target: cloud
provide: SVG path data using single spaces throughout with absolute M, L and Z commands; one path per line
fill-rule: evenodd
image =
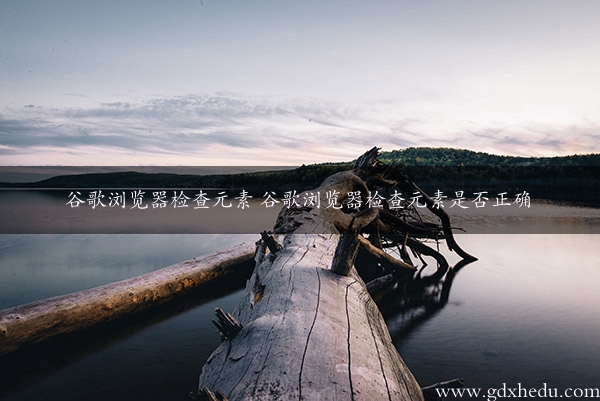
M 400 105 L 389 104 L 384 108 L 374 104 L 348 105 L 315 99 L 243 96 L 235 93 L 218 93 L 149 99 L 142 102 L 119 102 L 105 103 L 93 108 L 76 108 L 54 109 L 35 107 L 9 111 L 10 115 L 0 115 L 0 164 L 8 165 L 40 164 L 127 165 L 244 165 L 293 165 L 316 162 L 351 160 L 372 146 L 379 146 L 387 150 L 416 146 L 445 146 L 512 155 L 559 155 L 580 152 L 600 152 L 598 125 L 590 121 L 562 126 L 551 126 L 533 123 L 476 122 L 424 114 L 407 116 Z

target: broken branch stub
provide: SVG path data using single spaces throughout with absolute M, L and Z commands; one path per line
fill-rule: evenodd
M 347 231 L 340 238 L 332 262 L 331 271 L 342 276 L 348 276 L 352 268 L 357 255 L 360 242 L 359 238 L 360 226 L 354 226 L 354 220 L 353 218 Z
M 261 237 L 264 242 L 271 253 L 274 254 L 278 252 L 278 251 L 282 249 L 282 246 L 278 243 L 277 242 L 273 236 L 265 231 L 261 232 Z
M 233 339 L 242 328 L 242 326 L 230 313 L 224 312 L 221 308 L 216 308 L 215 313 L 219 321 L 212 321 L 215 326 L 219 329 L 221 336 L 222 341 Z

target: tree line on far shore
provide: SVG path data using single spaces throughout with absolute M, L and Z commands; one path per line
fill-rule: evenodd
M 527 191 L 539 198 L 570 200 L 600 203 L 596 190 L 600 180 L 600 154 L 576 155 L 557 157 L 524 157 L 502 156 L 451 148 L 415 147 L 381 153 L 379 158 L 382 162 L 404 169 L 408 176 L 425 190 L 432 193 L 438 190 L 449 192 L 458 190 L 469 191 Z M 317 187 L 324 179 L 337 172 L 351 169 L 352 162 L 305 165 L 292 169 L 246 173 L 201 175 L 160 173 L 150 174 L 133 171 L 64 175 L 33 183 L 4 183 L 2 187 L 23 188 L 181 188 L 204 188 L 264 190 L 272 191 L 293 190 L 301 191 Z

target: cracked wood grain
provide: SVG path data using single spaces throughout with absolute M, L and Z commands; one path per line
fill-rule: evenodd
M 223 343 L 203 368 L 198 388 L 207 387 L 225 394 L 229 400 L 421 400 L 420 388 L 396 352 L 379 311 L 368 294 L 364 283 L 353 268 L 348 277 L 335 274 L 330 268 L 339 235 L 289 234 L 283 239 L 283 247 L 271 264 L 266 257 L 265 265 L 254 270 L 264 287 L 264 299 L 252 306 L 247 297 L 242 301 L 236 314 L 243 327 L 236 337 L 229 341 L 231 350 Z M 415 383 L 407 385 L 393 380 L 407 380 Z M 253 289 L 252 277 L 247 285 Z

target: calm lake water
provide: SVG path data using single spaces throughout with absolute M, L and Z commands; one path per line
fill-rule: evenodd
M 485 234 L 463 234 L 456 237 L 461 246 L 480 260 L 461 268 L 454 279 L 447 304 L 440 307 L 420 307 L 409 310 L 386 308 L 385 317 L 399 352 L 422 385 L 463 376 L 468 387 L 501 387 L 503 383 L 541 387 L 545 382 L 550 387 L 599 387 L 600 367 L 600 259 L 599 210 L 544 202 L 531 207 L 527 213 L 503 212 L 480 209 L 457 219 L 457 224 Z M 189 391 L 195 390 L 202 365 L 219 343 L 219 336 L 210 321 L 216 306 L 233 311 L 242 292 L 233 288 L 173 307 L 117 327 L 28 355 L 14 354 L 0 361 L 1 376 L 0 398 L 7 401 L 44 399 L 49 400 L 185 400 Z M 134 276 L 246 241 L 256 241 L 257 234 L 3 234 L 0 238 L 0 308 L 92 287 Z M 61 215 L 54 215 L 54 223 L 62 227 L 79 223 Z M 518 225 L 520 231 L 535 234 L 490 234 L 506 231 L 506 225 Z M 451 263 L 457 262 L 456 256 L 444 251 Z M 45 224 L 52 224 L 52 217 L 47 215 Z M 560 231 L 552 227 L 553 222 L 560 225 Z

